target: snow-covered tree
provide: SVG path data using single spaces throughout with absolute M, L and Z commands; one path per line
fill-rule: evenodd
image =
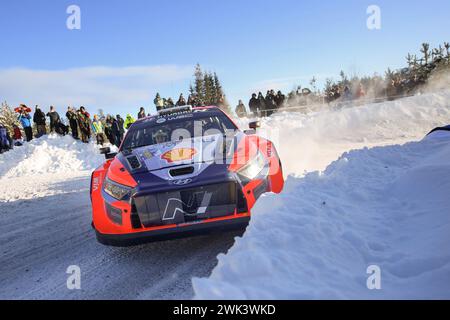
M 212 105 L 214 104 L 214 100 L 215 92 L 214 83 L 212 77 L 210 73 L 205 73 L 204 76 L 204 80 L 203 85 L 204 91 L 203 96 L 204 94 L 204 101 L 205 105 Z
M 430 55 L 430 50 L 429 52 L 430 45 L 427 43 L 423 43 L 422 46 L 421 51 L 423 54 L 423 56 L 425 64 L 428 64 Z
M 204 90 L 205 92 L 204 85 L 204 76 L 200 64 L 197 64 L 195 68 L 195 74 L 194 72 L 195 82 L 195 88 L 196 100 L 199 105 L 202 105 L 204 102 Z
M 3 102 L 1 103 L 0 112 L 0 123 L 8 129 L 8 131 L 12 132 L 13 130 L 13 125 L 18 125 L 19 127 L 19 123 L 17 115 L 13 109 L 8 106 L 7 102 Z

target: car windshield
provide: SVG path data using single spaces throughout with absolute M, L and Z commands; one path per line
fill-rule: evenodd
M 160 144 L 168 142 L 178 142 L 184 139 L 190 139 L 194 137 L 208 136 L 220 134 L 225 135 L 237 130 L 236 126 L 225 116 L 218 115 L 195 118 L 181 119 L 168 121 L 164 120 L 159 123 L 147 126 L 142 126 L 130 129 L 122 145 L 122 150 L 133 149 L 145 146 Z

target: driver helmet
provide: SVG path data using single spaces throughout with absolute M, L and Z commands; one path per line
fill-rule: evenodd
M 153 139 L 157 145 L 158 144 L 164 143 L 168 141 L 168 135 L 164 130 L 160 129 L 158 131 L 153 134 Z

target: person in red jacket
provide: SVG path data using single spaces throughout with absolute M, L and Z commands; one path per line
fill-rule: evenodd
M 20 129 L 17 125 L 13 125 L 13 142 L 14 146 L 22 146 L 23 144 L 23 139 L 22 134 Z

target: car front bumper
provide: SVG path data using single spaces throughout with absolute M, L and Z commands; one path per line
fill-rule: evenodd
M 250 219 L 250 215 L 236 217 L 216 220 L 207 220 L 179 225 L 172 227 L 148 231 L 135 232 L 126 234 L 103 234 L 96 230 L 96 235 L 98 242 L 105 245 L 123 247 L 136 245 L 144 243 L 182 238 L 214 233 L 236 230 L 243 230 L 248 226 Z

